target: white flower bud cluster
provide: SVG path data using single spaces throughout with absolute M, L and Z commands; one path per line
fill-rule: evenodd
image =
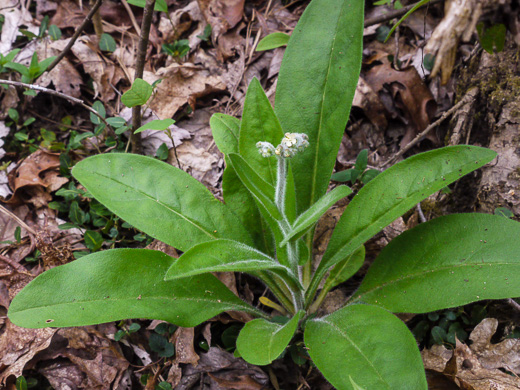
M 277 147 L 274 153 L 284 158 L 292 158 L 296 154 L 303 151 L 307 147 L 309 146 L 308 137 L 305 133 L 285 133 L 284 137 L 281 142 Z
M 257 142 L 256 146 L 259 150 L 260 154 L 263 156 L 261 157 L 268 157 L 272 156 L 275 152 L 275 148 L 274 147 L 271 143 L 267 142 Z
M 259 150 L 260 154 L 264 157 L 269 157 L 274 154 L 283 158 L 290 158 L 299 152 L 302 152 L 309 144 L 307 135 L 302 133 L 285 133 L 284 137 L 279 145 L 275 148 L 271 143 L 267 142 L 257 142 L 256 146 Z

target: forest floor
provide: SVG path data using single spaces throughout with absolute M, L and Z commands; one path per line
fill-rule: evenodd
M 151 84 L 161 78 L 143 119 L 175 118 L 171 140 L 163 131 L 145 130 L 138 145 L 131 144 L 126 128 L 106 129 L 87 108 L 104 111 L 106 118 L 121 117 L 130 124 L 132 111 L 121 104 L 121 95 L 130 88 L 135 72 L 142 8 L 120 1 L 105 0 L 100 8 L 97 29 L 89 22 L 69 51 L 51 71 L 22 80 L 20 68 L 5 66 L 11 60 L 29 69 L 34 52 L 40 61 L 61 53 L 90 10 L 87 0 L 0 0 L 0 80 L 25 81 L 63 94 L 30 91 L 11 85 L 0 89 L 0 388 L 23 388 L 22 376 L 31 388 L 86 389 L 333 389 L 304 356 L 287 354 L 267 367 L 255 367 L 234 356 L 235 340 L 245 318 L 227 312 L 195 328 L 180 328 L 158 321 L 136 320 L 77 328 L 20 329 L 6 318 L 10 301 L 27 283 L 42 272 L 95 251 L 117 247 L 149 247 L 177 256 L 176 251 L 140 232 L 93 204 L 69 172 L 74 163 L 90 155 L 133 148 L 184 169 L 220 198 L 224 159 L 212 138 L 209 119 L 213 113 L 221 112 L 240 117 L 247 87 L 254 76 L 259 79 L 272 102 L 284 47 L 263 51 L 254 51 L 260 39 L 273 32 L 291 33 L 309 1 L 251 0 L 166 0 L 169 13 L 155 11 L 143 78 Z M 411 14 L 385 43 L 392 24 L 403 15 L 402 7 L 409 3 L 389 0 L 366 5 L 363 64 L 351 114 L 336 162 L 336 173 L 353 168 L 361 151 L 368 150 L 368 168 L 380 171 L 410 155 L 447 145 L 468 144 L 488 147 L 498 152 L 498 159 L 422 202 L 367 243 L 367 265 L 392 238 L 422 222 L 450 213 L 473 212 L 493 213 L 518 220 L 520 216 L 520 98 L 520 18 L 518 5 L 512 1 L 434 1 Z M 520 305 L 514 300 L 488 301 L 425 315 L 401 316 L 419 342 L 431 389 L 520 389 L 520 329 L 516 328 L 520 315 Z M 232 274 L 223 276 L 223 282 L 245 300 L 256 303 L 264 288 L 254 278 Z M 338 204 L 321 219 L 316 235 L 316 254 L 321 253 L 345 204 Z M 323 309 L 329 312 L 340 306 L 354 290 L 366 271 L 366 265 L 351 282 L 340 286 L 332 292 Z M 357 191 L 364 183 L 355 180 L 348 183 Z

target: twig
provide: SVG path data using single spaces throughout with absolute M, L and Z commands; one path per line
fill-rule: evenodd
M 48 72 L 52 70 L 65 56 L 70 50 L 81 33 L 85 28 L 89 22 L 91 22 L 93 16 L 97 11 L 101 5 L 103 0 L 97 0 L 96 2 L 82 23 L 77 29 L 74 34 L 70 39 L 66 46 L 63 50 L 49 66 L 47 69 Z
M 421 205 L 419 202 L 416 207 L 421 223 L 425 223 L 427 221 L 422 209 Z
M 100 12 L 98 11 L 96 12 L 95 12 L 92 18 L 92 20 L 94 28 L 98 41 L 99 42 L 104 31 L 103 32 L 103 27 Z M 89 4 L 92 8 L 95 4 L 95 0 L 89 0 Z
M 436 127 L 456 111 L 463 105 L 470 100 L 475 99 L 479 92 L 479 89 L 475 87 L 475 88 L 470 89 L 462 99 L 450 109 L 444 112 L 440 118 L 428 126 L 425 130 L 420 133 L 411 141 L 403 148 L 388 160 L 381 166 L 382 168 L 388 165 L 400 157 L 408 151 L 414 146 L 425 136 L 433 129 Z
M 28 84 L 20 82 L 8 80 L 0 79 L 0 84 L 5 84 L 19 87 L 23 87 L 42 92 L 55 96 L 63 98 L 73 103 L 81 105 L 84 108 L 95 115 L 107 126 L 109 126 L 105 119 L 95 110 L 89 106 L 85 104 L 83 100 L 64 94 L 60 92 L 37 85 L 33 84 Z
M 520 304 L 515 301 L 514 299 L 510 298 L 506 299 L 506 301 L 507 303 L 518 311 L 520 311 Z
M 142 78 L 144 73 L 144 68 L 148 45 L 150 29 L 154 10 L 155 0 L 146 0 L 141 27 L 141 33 L 138 48 L 134 80 L 138 78 Z M 141 125 L 141 105 L 132 108 L 132 133 L 131 135 L 132 153 L 139 153 L 141 148 L 141 133 L 135 134 L 134 133 Z
M 24 270 L 24 267 L 21 266 L 21 265 L 13 261 L 7 257 L 2 255 L 0 255 L 0 260 L 13 268 L 15 272 L 22 274 L 24 274 L 31 277 L 34 277 L 35 276 Z
M 134 28 L 136 31 L 137 35 L 141 36 L 141 30 L 135 18 L 135 16 L 127 1 L 128 0 L 122 0 L 122 3 L 130 18 Z
M 415 7 L 417 3 L 414 3 L 400 9 L 388 11 L 387 13 L 371 18 L 365 20 L 364 27 L 368 27 L 376 24 L 385 22 L 398 17 L 402 16 L 414 7 Z M 423 7 L 427 5 L 440 3 L 445 0 L 432 0 L 423 6 Z
M 6 215 L 17 222 L 18 224 L 32 234 L 36 236 L 37 232 L 29 226 L 17 216 L 13 213 L 4 207 L 5 206 L 0 205 L 0 212 Z

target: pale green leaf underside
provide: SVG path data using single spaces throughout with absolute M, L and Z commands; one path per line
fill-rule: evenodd
M 309 230 L 319 219 L 323 214 L 339 200 L 351 194 L 352 190 L 346 186 L 339 186 L 334 189 L 321 198 L 307 210 L 296 219 L 290 232 L 286 236 L 281 245 L 285 245 L 288 241 L 299 238 Z
M 287 33 L 276 32 L 272 33 L 261 39 L 256 48 L 256 51 L 264 51 L 273 49 L 284 46 L 289 42 L 290 37 Z
M 408 389 L 413 390 L 427 390 L 427 385 L 422 360 L 413 335 L 399 319 L 385 310 L 374 306 L 364 305 L 351 305 L 341 309 L 326 317 L 308 321 L 305 328 L 304 340 L 312 360 L 330 383 L 338 390 L 354 390 L 353 381 L 361 388 L 383 390 Z
M 319 268 L 320 273 L 345 258 L 370 238 L 422 200 L 444 187 L 492 160 L 497 155 L 494 151 L 478 147 L 464 145 L 441 148 L 411 157 L 387 169 L 363 187 L 350 203 L 336 226 Z
M 287 267 L 281 265 L 273 258 L 251 247 L 235 241 L 221 239 L 200 244 L 192 248 L 181 256 L 170 268 L 166 274 L 165 280 L 170 280 L 177 279 L 209 272 L 248 272 L 257 275 L 259 271 L 269 271 L 278 274 L 284 279 L 291 279 L 295 284 L 299 284 Z
M 90 157 L 80 162 L 73 168 L 72 173 L 88 190 L 95 198 L 117 215 L 138 229 L 159 240 L 184 251 L 200 243 L 219 238 L 229 238 L 251 244 L 251 238 L 235 215 L 225 205 L 220 202 L 198 181 L 182 170 L 152 158 L 133 154 L 106 154 Z
M 265 365 L 269 364 L 282 354 L 297 330 L 298 324 L 305 313 L 301 310 L 288 322 L 283 325 L 263 319 L 257 319 L 248 322 L 241 331 L 237 340 L 237 347 L 241 357 L 251 364 L 260 365 Z
M 278 220 L 282 220 L 282 216 L 274 202 L 275 192 L 274 187 L 257 174 L 255 170 L 248 164 L 244 158 L 237 154 L 229 153 L 228 157 L 236 173 L 244 185 L 261 205 L 269 212 L 272 217 Z
M 307 209 L 326 192 L 349 114 L 360 71 L 362 54 L 364 0 L 313 0 L 306 9 L 291 36 L 281 65 L 276 92 L 275 111 L 285 132 L 302 132 L 308 134 L 310 146 L 300 155 L 293 159 L 292 165 L 297 196 L 298 214 Z
M 30 328 L 82 326 L 132 318 L 142 318 L 162 320 L 185 327 L 192 327 L 226 310 L 238 310 L 256 313 L 256 309 L 251 307 L 237 297 L 211 274 L 202 275 L 179 281 L 163 281 L 164 275 L 174 259 L 161 252 L 142 249 L 115 249 L 92 254 L 68 264 L 46 271 L 31 282 L 15 297 L 10 306 L 8 315 L 11 321 L 20 326 Z
M 520 280 L 514 276 L 520 274 L 520 241 L 512 238 L 520 236 L 520 223 L 498 216 L 483 214 L 455 214 L 434 219 L 400 235 L 385 248 L 374 262 L 354 299 L 381 306 L 393 312 L 421 313 L 459 306 L 485 299 L 499 299 L 520 296 Z

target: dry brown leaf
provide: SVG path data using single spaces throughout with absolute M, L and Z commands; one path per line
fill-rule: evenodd
M 364 111 L 365 115 L 374 125 L 377 129 L 382 130 L 386 129 L 388 123 L 384 114 L 384 107 L 378 96 L 362 77 L 359 77 L 352 105 L 360 108 Z
M 83 66 L 84 71 L 91 76 L 94 81 L 95 98 L 99 95 L 102 101 L 108 101 L 112 99 L 116 96 L 113 86 L 117 85 L 120 80 L 124 78 L 124 73 L 119 65 L 118 67 L 108 59 L 100 54 L 94 41 L 90 37 L 84 36 L 77 40 L 71 49 L 72 52 Z
M 18 36 L 22 36 L 21 32 L 19 32 L 19 27 L 23 26 L 28 30 L 36 34 L 38 33 L 38 26 L 35 24 L 30 11 L 23 4 L 21 7 L 19 1 L 15 0 L 3 0 L 1 3 L 2 13 L 4 20 L 0 38 L 0 53 L 5 55 L 12 50 L 12 46 Z
M 520 388 L 520 378 L 505 373 L 499 368 L 503 368 L 507 370 L 518 369 L 518 351 L 519 345 L 518 340 L 510 339 L 497 344 L 491 344 L 490 340 L 497 328 L 497 320 L 488 318 L 483 320 L 473 331 L 469 337 L 474 343 L 469 347 L 457 340 L 455 350 L 451 351 L 442 346 L 434 346 L 430 349 L 421 352 L 426 369 L 442 373 L 453 381 L 462 389 L 475 390 L 487 390 L 492 389 L 511 390 Z
M 222 173 L 222 156 L 214 143 L 209 122 L 212 113 L 212 109 L 197 109 L 190 118 L 176 123 L 181 129 L 191 134 L 191 140 L 185 140 L 177 149 L 177 154 L 181 163 L 182 168 L 204 184 L 212 191 L 216 189 Z M 173 165 L 177 165 L 173 151 L 172 149 L 170 152 L 170 161 Z
M 393 118 L 400 118 L 407 126 L 407 131 L 401 142 L 401 146 L 407 145 L 414 137 L 428 126 L 436 113 L 437 106 L 432 94 L 420 77 L 414 67 L 409 67 L 403 70 L 398 71 L 393 68 L 385 53 L 379 53 L 377 60 L 378 64 L 374 65 L 365 73 L 364 77 L 369 86 L 377 93 L 389 116 Z M 434 133 L 429 133 L 427 138 L 436 144 L 440 143 Z
M 48 173 L 52 170 L 56 171 L 60 167 L 59 155 L 42 150 L 38 150 L 21 162 L 18 167 L 9 174 L 9 184 L 13 192 L 12 198 L 4 202 L 14 206 L 24 203 L 31 203 L 37 208 L 45 206 L 52 199 L 50 192 L 59 188 L 69 180 L 52 173 Z
M 20 376 L 27 363 L 39 352 L 47 348 L 51 342 L 53 336 L 57 330 L 52 328 L 38 329 L 27 329 L 18 327 L 7 320 L 4 332 L 0 336 L 0 350 L 2 353 L 0 356 L 0 384 L 5 385 L 7 378 L 12 375 L 16 377 Z
M 480 362 L 485 369 L 493 369 L 502 368 L 516 374 L 520 374 L 520 339 L 509 338 L 495 344 L 491 344 L 491 339 L 497 330 L 498 324 L 498 320 L 491 318 L 486 318 L 479 324 L 475 328 L 468 338 L 473 342 L 470 346 L 471 350 L 477 355 Z
M 200 355 L 200 359 L 197 366 L 189 365 L 184 369 L 182 378 L 175 390 L 186 390 L 191 389 L 193 384 L 200 382 L 202 376 L 203 384 L 204 389 L 213 390 L 223 389 L 216 381 L 207 375 L 201 375 L 211 373 L 213 378 L 218 378 L 218 380 L 239 383 L 249 383 L 249 387 L 254 385 L 250 383 L 256 383 L 265 387 L 269 382 L 268 375 L 258 367 L 249 364 L 240 358 L 236 358 L 230 353 L 222 350 L 216 347 L 211 347 L 208 352 Z M 246 380 L 248 376 L 252 381 Z
M 38 86 L 47 87 L 52 83 L 56 91 L 60 92 L 73 97 L 79 98 L 81 95 L 80 87 L 83 83 L 81 76 L 74 66 L 69 61 L 67 58 L 63 58 L 54 69 L 49 72 L 45 72 L 42 76 L 38 78 Z M 57 56 L 65 47 L 69 40 L 59 40 L 49 44 L 47 41 L 44 45 L 40 45 L 37 51 L 39 58 L 47 58 L 53 56 Z
M 50 20 L 49 24 L 53 24 L 57 25 L 60 29 L 71 28 L 75 28 L 80 25 L 86 16 L 89 11 L 85 8 L 81 10 L 77 3 L 71 0 L 60 0 L 58 4 L 56 11 Z M 84 4 L 87 5 L 86 1 Z
M 199 7 L 208 23 L 212 25 L 212 36 L 215 42 L 219 36 L 237 25 L 242 18 L 245 0 L 197 0 Z
M 179 327 L 175 332 L 171 340 L 174 344 L 176 353 L 170 369 L 168 375 L 168 382 L 172 384 L 173 387 L 177 386 L 182 376 L 182 370 L 179 366 L 179 364 L 191 364 L 196 367 L 200 358 L 198 354 L 195 352 L 194 345 L 194 328 L 183 328 Z

